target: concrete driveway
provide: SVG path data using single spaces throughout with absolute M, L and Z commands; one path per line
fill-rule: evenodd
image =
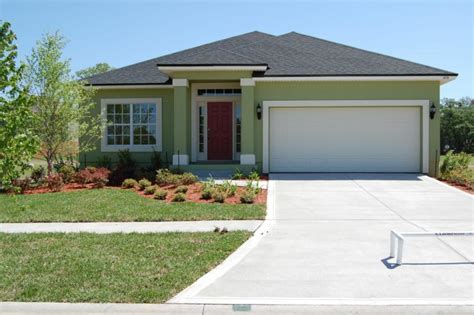
M 422 175 L 410 174 L 279 174 L 271 176 L 270 188 L 274 193 L 274 220 L 268 231 L 218 268 L 170 301 L 181 303 L 312 304 L 376 303 L 387 304 L 472 304 L 474 297 L 474 241 L 472 237 L 416 238 L 406 240 L 404 266 L 393 266 L 393 259 L 388 259 L 390 232 L 393 228 L 403 232 L 412 231 L 458 231 L 473 230 L 474 200 L 472 196 Z

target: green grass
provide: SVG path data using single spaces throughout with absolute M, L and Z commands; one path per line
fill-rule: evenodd
M 0 234 L 0 301 L 45 302 L 97 302 L 140 303 L 163 303 L 195 281 L 222 261 L 251 235 L 247 232 L 233 232 L 222 234 L 209 232 L 205 233 L 126 234 L 59 234 L 55 233 L 35 234 Z
M 265 205 L 248 205 L 240 204 L 234 205 L 211 203 L 193 203 L 189 202 L 179 203 L 171 203 L 145 198 L 130 190 L 105 188 L 67 192 L 26 195 L 14 195 L 0 194 L 0 222 L 87 222 L 110 221 L 118 222 L 133 221 L 181 221 L 204 220 L 225 220 L 262 219 L 265 215 Z

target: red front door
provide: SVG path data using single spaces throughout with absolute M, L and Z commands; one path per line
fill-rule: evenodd
M 208 131 L 208 160 L 231 160 L 232 158 L 232 102 L 207 102 L 207 109 Z

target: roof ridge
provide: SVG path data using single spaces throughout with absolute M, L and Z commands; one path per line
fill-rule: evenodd
M 343 44 L 328 40 L 313 36 L 300 33 L 293 31 L 277 36 L 277 38 L 278 38 L 285 35 L 291 34 L 295 34 L 297 35 L 314 39 L 335 45 L 341 46 L 352 49 L 360 51 L 371 54 L 389 58 L 421 66 L 440 71 L 442 72 L 451 73 L 451 72 L 443 69 L 434 67 L 419 63 L 408 60 L 377 52 L 371 51 L 353 46 L 345 44 Z M 307 52 L 314 55 L 317 55 L 311 52 Z

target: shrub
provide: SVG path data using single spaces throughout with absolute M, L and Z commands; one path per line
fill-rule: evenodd
M 111 157 L 107 155 L 102 155 L 104 156 L 100 156 L 97 160 L 97 166 L 102 167 L 109 169 L 113 168 L 112 167 L 112 161 Z
M 110 173 L 109 169 L 103 168 L 88 167 L 84 169 L 77 172 L 75 176 L 75 180 L 83 186 L 91 182 L 96 188 L 103 188 L 107 184 L 109 180 L 108 180 Z
M 257 170 L 254 170 L 249 174 L 248 179 L 252 181 L 259 181 L 260 177 L 260 176 Z
M 156 189 L 156 187 L 154 186 L 149 186 L 144 189 L 144 194 L 147 195 L 151 195 L 155 193 Z
M 136 180 L 131 178 L 127 178 L 129 179 L 125 179 L 122 183 L 122 188 L 134 188 L 138 186 L 138 184 Z
M 122 183 L 125 179 L 130 178 L 134 178 L 136 174 L 136 161 L 132 157 L 129 150 L 119 150 L 118 155 L 118 161 L 116 167 L 112 171 L 110 178 L 111 183 L 114 185 L 118 185 Z
M 248 204 L 249 204 L 253 203 L 256 197 L 256 195 L 254 191 L 245 190 L 240 197 L 240 199 L 241 203 Z
M 175 202 L 183 202 L 187 199 L 186 198 L 184 193 L 176 193 L 173 198 L 172 201 Z
M 50 175 L 45 177 L 46 182 L 49 189 L 54 192 L 58 192 L 62 190 L 64 187 L 64 182 L 61 175 L 56 173 L 54 174 L 50 174 Z
M 190 185 L 195 183 L 198 181 L 198 177 L 195 175 L 189 172 L 186 172 L 181 175 L 178 175 L 180 180 L 180 183 L 183 185 Z
M 178 185 L 179 183 L 179 179 L 178 177 L 179 175 L 171 173 L 168 169 L 161 169 L 157 171 L 156 179 L 156 183 L 160 186 L 171 185 Z
M 31 174 L 31 178 L 34 182 L 38 184 L 42 182 L 44 179 L 46 172 L 45 168 L 44 167 L 40 165 L 33 168 Z
M 236 168 L 232 176 L 232 179 L 237 180 L 244 179 L 245 177 L 245 176 L 241 171 L 239 168 Z
M 213 198 L 215 202 L 222 203 L 225 201 L 225 194 L 219 191 L 214 191 L 212 195 L 212 199 Z
M 154 199 L 161 200 L 165 200 L 167 196 L 168 192 L 166 190 L 162 189 L 157 189 L 154 194 Z
M 63 180 L 65 183 L 69 183 L 73 181 L 75 177 L 76 171 L 76 169 L 72 166 L 68 164 L 64 164 L 59 168 L 58 173 L 62 175 Z
M 219 185 L 217 186 L 220 191 L 224 193 L 226 197 L 230 197 L 234 196 L 237 190 L 237 186 L 231 183 L 231 181 L 227 181 L 227 180 L 221 185 Z
M 201 199 L 206 200 L 208 200 L 212 198 L 212 190 L 208 188 L 206 188 L 201 191 Z
M 188 191 L 188 187 L 183 185 L 182 186 L 178 186 L 175 191 L 175 193 L 186 193 Z
M 442 178 L 446 176 L 449 177 L 449 173 L 454 171 L 457 170 L 464 170 L 468 169 L 471 157 L 469 154 L 463 152 L 456 154 L 452 152 L 454 151 L 450 151 L 446 154 L 445 158 L 442 163 L 440 169 Z
M 26 192 L 29 188 L 30 190 L 31 182 L 31 178 L 27 177 L 26 178 L 20 179 L 16 179 L 12 181 L 12 185 L 14 186 L 14 191 L 18 192 L 22 194 Z
M 142 179 L 138 182 L 138 184 L 139 190 L 143 190 L 152 185 L 152 183 L 148 180 L 144 178 Z
M 56 172 L 60 173 L 61 168 L 65 167 L 63 166 L 68 166 L 74 169 L 74 171 L 77 171 L 78 169 L 78 165 L 72 157 L 69 157 L 65 159 L 64 158 L 60 156 L 53 164 L 53 168 L 57 171 Z

